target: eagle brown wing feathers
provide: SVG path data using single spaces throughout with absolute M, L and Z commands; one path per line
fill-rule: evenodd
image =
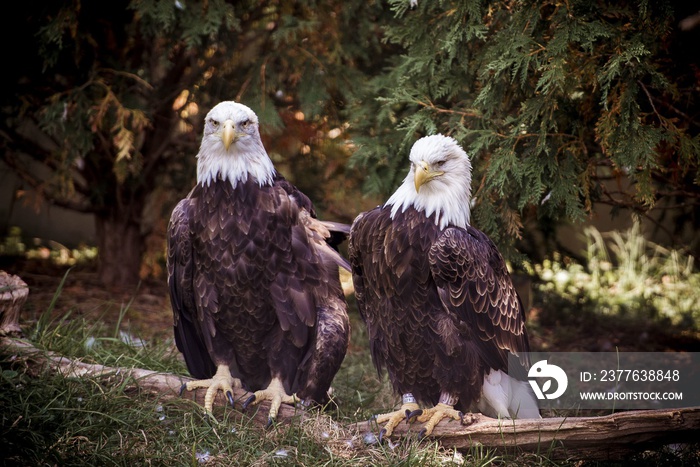
M 480 395 L 484 374 L 491 368 L 508 372 L 508 352 L 525 357 L 529 347 L 525 332 L 523 311 L 508 275 L 504 261 L 491 241 L 476 228 L 448 228 L 442 231 L 421 213 L 410 207 L 391 218 L 389 209 L 383 206 L 362 214 L 354 221 L 348 246 L 358 307 L 368 330 L 372 359 L 379 373 L 386 367 L 393 387 L 401 394 L 410 392 L 420 401 L 436 404 L 441 390 L 460 394 L 460 407 L 466 410 Z
M 347 347 L 349 327 L 345 302 L 338 276 L 339 254 L 324 240 L 320 222 L 315 219 L 311 201 L 279 175 L 272 186 L 260 186 L 251 181 L 239 183 L 235 189 L 226 181 L 217 181 L 208 186 L 198 185 L 173 213 L 169 235 L 169 281 L 175 317 L 176 343 L 184 355 L 190 373 L 199 378 L 210 377 L 220 363 L 228 365 L 234 377 L 241 379 L 246 388 L 252 391 L 266 387 L 273 376 L 279 375 L 288 393 L 298 392 L 299 397 L 321 401 L 343 359 Z
M 524 310 L 508 273 L 505 262 L 492 241 L 479 230 L 469 226 L 465 229 L 447 228 L 430 248 L 429 258 L 431 271 L 437 285 L 440 298 L 446 310 L 455 314 L 458 319 L 467 322 L 475 337 L 482 357 L 489 367 L 497 370 L 508 371 L 508 353 L 520 356 L 523 367 L 511 368 L 511 375 L 522 380 L 526 378 L 524 368 L 528 366 L 527 355 L 529 345 L 525 328 Z
M 193 273 L 193 258 L 190 219 L 195 201 L 188 197 L 179 202 L 172 214 L 168 231 L 168 255 L 167 262 L 169 291 L 174 312 L 174 325 L 176 346 L 184 356 L 189 370 L 193 377 L 200 379 L 210 378 L 216 372 L 216 367 L 209 354 L 202 335 L 201 320 L 194 301 L 192 277 Z
M 353 281 L 360 314 L 368 329 L 372 359 L 379 374 L 386 368 L 393 387 L 401 393 L 411 392 L 420 400 L 436 403 L 440 392 L 433 383 L 436 365 L 443 360 L 444 349 L 434 340 L 435 334 L 431 330 L 436 329 L 444 312 L 434 313 L 433 306 L 440 306 L 436 292 L 431 289 L 432 280 L 428 263 L 427 251 L 436 234 L 437 230 L 418 220 L 422 215 L 411 209 L 391 220 L 389 208 L 381 207 L 364 213 L 357 217 L 353 224 L 348 250 L 353 270 Z

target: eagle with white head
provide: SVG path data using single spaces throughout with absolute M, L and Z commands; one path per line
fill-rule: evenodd
M 168 229 L 168 281 L 173 312 L 176 346 L 183 353 L 189 372 L 199 380 L 186 383 L 182 389 L 206 388 L 205 411 L 211 414 L 216 393 L 221 389 L 233 405 L 233 387 L 241 387 L 254 393 L 243 405 L 270 400 L 269 420 L 274 419 L 282 402 L 326 402 L 329 387 L 345 356 L 349 338 L 347 306 L 339 279 L 339 266 L 349 269 L 349 265 L 332 246 L 350 233 L 347 225 L 317 220 L 311 200 L 277 173 L 261 141 L 257 116 L 247 106 L 231 101 L 218 103 L 207 115 L 197 163 L 197 184 L 173 211 Z
M 368 330 L 372 359 L 379 373 L 386 369 L 393 388 L 404 399 L 400 410 L 378 416 L 377 423 L 385 423 L 379 437 L 389 436 L 400 421 L 416 419 L 424 425 L 420 435 L 429 435 L 442 418 L 463 419 L 463 412 L 477 410 L 491 417 L 536 418 L 540 416 L 535 396 L 526 381 L 529 347 L 523 307 L 513 285 L 504 261 L 493 242 L 483 233 L 470 225 L 471 165 L 469 157 L 453 138 L 441 135 L 419 138 L 410 151 L 410 170 L 402 184 L 384 205 L 359 215 L 352 224 L 349 243 L 349 253 L 358 308 Z M 508 354 L 519 357 L 520 364 L 508 374 Z M 419 403 L 430 407 L 421 410 Z

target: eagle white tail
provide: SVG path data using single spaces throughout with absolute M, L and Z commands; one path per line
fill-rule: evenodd
M 485 376 L 481 397 L 477 405 L 478 410 L 485 415 L 495 418 L 541 418 L 536 398 L 529 384 L 525 381 L 521 381 L 511 377 L 499 370 L 492 370 Z

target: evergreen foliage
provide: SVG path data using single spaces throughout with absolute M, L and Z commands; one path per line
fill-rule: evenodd
M 107 282 L 135 281 L 146 237 L 163 226 L 173 204 L 191 187 L 202 117 L 211 106 L 224 99 L 240 100 L 258 113 L 267 147 L 277 167 L 325 211 L 346 222 L 374 202 L 360 198 L 353 187 L 359 171 L 364 174 L 364 191 L 385 198 L 406 174 L 409 146 L 422 135 L 439 132 L 455 136 L 474 158 L 474 222 L 512 255 L 514 243 L 526 233 L 525 225 L 583 219 L 594 211 L 594 203 L 605 203 L 643 215 L 673 207 L 663 226 L 672 236 L 687 227 L 700 228 L 698 159 L 700 155 L 697 91 L 699 27 L 681 31 L 678 21 L 697 12 L 679 0 L 569 1 L 391 0 L 387 3 L 361 1 L 227 2 L 220 0 L 90 2 L 30 0 L 8 4 L 4 20 L 23 24 L 23 28 L 2 27 L 2 41 L 8 45 L 4 77 L 13 90 L 0 96 L 2 158 L 42 200 L 97 216 L 101 271 L 124 269 L 101 277 Z M 351 149 L 354 153 L 348 170 L 344 165 Z
M 521 237 L 527 219 L 579 221 L 592 213 L 594 202 L 603 202 L 641 214 L 673 204 L 682 204 L 680 223 L 698 224 L 700 146 L 697 90 L 698 56 L 691 45 L 700 38 L 699 30 L 680 31 L 678 22 L 695 11 L 679 2 L 635 0 L 617 1 L 573 0 L 568 2 L 519 0 L 491 2 L 473 1 L 418 1 L 415 9 L 405 0 L 390 1 L 395 17 L 386 27 L 386 42 L 401 49 L 368 84 L 368 94 L 378 97 L 375 102 L 361 101 L 354 123 L 360 148 L 353 156 L 353 163 L 368 168 L 366 190 L 389 193 L 407 172 L 407 155 L 412 142 L 422 135 L 439 132 L 456 137 L 473 157 L 475 169 L 473 194 L 476 199 L 475 223 L 504 247 Z M 627 178 L 634 184 L 630 191 L 613 192 L 606 181 Z

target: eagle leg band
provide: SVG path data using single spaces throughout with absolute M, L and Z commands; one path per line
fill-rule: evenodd
M 404 404 L 415 403 L 417 402 L 415 398 L 412 393 L 404 393 L 402 397 L 402 403 Z
M 439 403 L 440 403 L 454 407 L 454 405 L 458 402 L 459 398 L 460 397 L 444 392 L 442 392 L 439 399 Z

